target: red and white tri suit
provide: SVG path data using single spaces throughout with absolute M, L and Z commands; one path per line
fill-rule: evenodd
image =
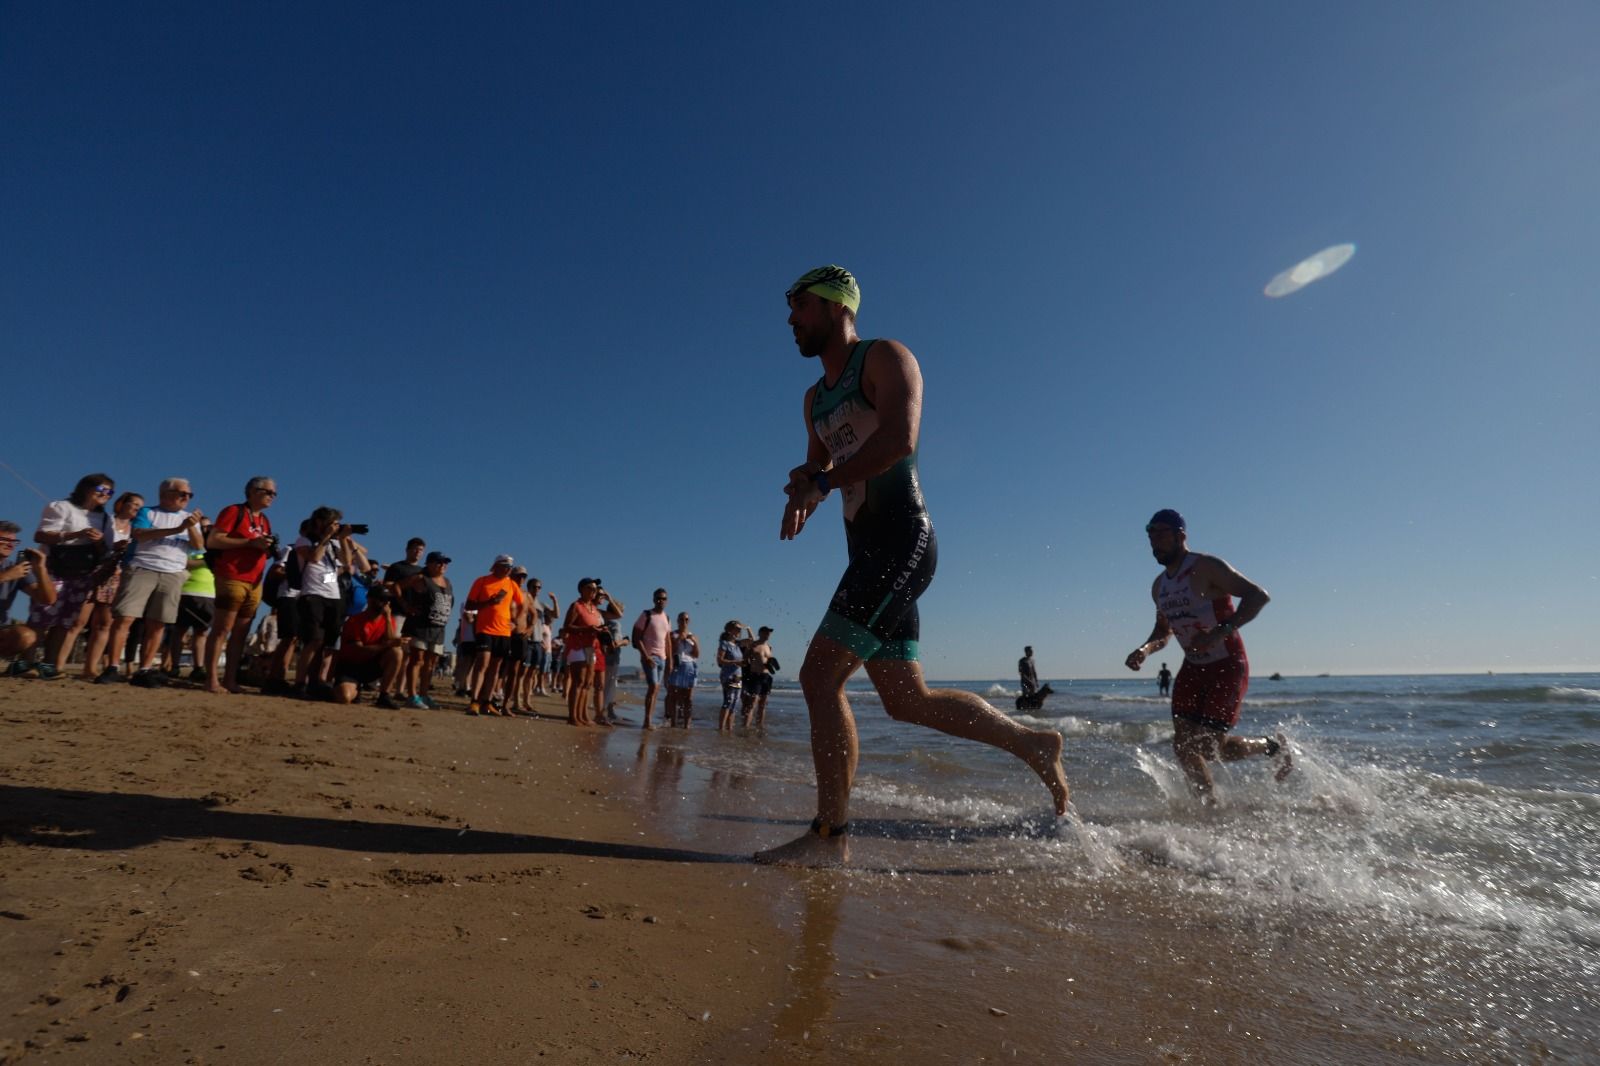
M 1155 593 L 1158 609 L 1186 654 L 1172 689 L 1172 715 L 1225 731 L 1239 721 L 1241 705 L 1248 688 L 1249 667 L 1244 644 L 1237 631 L 1230 632 L 1223 640 L 1201 650 L 1194 646 L 1198 635 L 1227 621 L 1236 613 L 1232 598 L 1225 594 L 1212 599 L 1200 599 L 1193 590 L 1191 579 L 1198 556 L 1189 552 L 1175 575 L 1160 574 Z

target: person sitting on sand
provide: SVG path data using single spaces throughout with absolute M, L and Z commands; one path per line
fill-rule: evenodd
M 378 694 L 374 705 L 379 708 L 399 709 L 389 694 L 396 688 L 404 660 L 403 638 L 398 631 L 391 607 L 392 595 L 382 584 L 370 588 L 362 611 L 347 618 L 342 626 L 340 644 L 336 654 L 333 702 L 346 705 L 356 702 L 361 686 L 378 683 Z
M 919 623 L 917 600 L 933 579 L 938 545 L 920 490 L 917 465 L 923 385 L 919 364 L 899 341 L 859 339 L 855 323 L 861 294 L 855 278 L 840 266 L 827 266 L 804 274 L 787 290 L 788 322 L 802 357 L 820 357 L 823 373 L 802 401 L 807 436 L 805 462 L 789 471 L 779 539 L 795 539 L 823 500 L 839 488 L 850 563 L 808 648 L 799 678 L 810 716 L 812 750 L 817 779 L 817 812 L 807 833 L 785 845 L 759 853 L 756 861 L 813 867 L 847 861 L 849 801 L 859 753 L 855 725 L 845 693 L 846 682 L 864 666 L 890 717 L 1001 748 L 1022 760 L 1048 788 L 1057 817 L 1066 812 L 1069 795 L 1061 760 L 1062 736 L 1053 730 L 1030 730 L 968 692 L 928 688 L 918 661 Z
M 27 596 L 32 603 L 48 605 L 55 600 L 56 587 L 48 572 L 45 553 L 32 548 L 19 549 L 21 526 L 11 521 L 0 521 L 0 657 L 11 658 L 25 656 L 37 645 L 40 633 L 24 623 L 14 623 L 7 620 L 13 604 L 19 592 Z M 23 662 L 19 657 L 8 669 L 8 674 L 22 673 Z

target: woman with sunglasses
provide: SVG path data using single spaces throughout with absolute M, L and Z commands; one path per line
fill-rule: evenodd
M 45 635 L 43 659 L 36 667 L 40 679 L 58 679 L 72 646 L 67 640 L 69 632 L 75 637 L 81 626 L 78 620 L 85 603 L 102 577 L 97 572 L 115 540 L 115 527 L 105 506 L 115 492 L 115 483 L 107 473 L 93 473 L 81 478 L 68 498 L 49 502 L 45 507 L 34 539 L 48 550 L 48 566 L 56 593 L 55 602 L 47 606 L 35 602 L 29 613 L 29 627 Z
M 88 681 L 115 681 L 117 677 L 117 660 L 104 661 L 114 622 L 113 607 L 120 587 L 124 556 L 131 540 L 133 521 L 144 506 L 143 496 L 131 491 L 120 494 L 112 508 L 113 543 L 96 574 L 100 580 L 81 610 L 76 627 L 68 631 L 66 643 L 70 647 L 81 629 L 87 624 L 89 631 L 84 662 L 83 678 Z

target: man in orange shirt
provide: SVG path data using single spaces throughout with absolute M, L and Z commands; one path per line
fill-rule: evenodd
M 463 608 L 476 611 L 477 659 L 473 672 L 479 680 L 477 691 L 471 695 L 467 714 L 502 714 L 491 702 L 501 669 L 510 652 L 513 612 L 522 609 L 524 596 L 519 583 L 510 577 L 514 562 L 510 555 L 499 555 L 495 559 L 490 573 L 474 581 Z

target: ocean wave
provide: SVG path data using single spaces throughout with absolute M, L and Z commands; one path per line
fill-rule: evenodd
M 1135 722 L 1097 721 L 1070 715 L 1055 717 L 1044 717 L 1018 713 L 1012 717 L 1017 722 L 1037 728 L 1053 728 L 1069 739 L 1098 738 L 1133 744 L 1145 744 L 1171 739 L 1172 729 L 1169 721 Z
M 1443 692 L 1431 694 L 1429 698 L 1447 701 L 1497 703 L 1600 702 L 1600 690 L 1571 686 L 1549 685 L 1475 689 L 1455 693 Z

